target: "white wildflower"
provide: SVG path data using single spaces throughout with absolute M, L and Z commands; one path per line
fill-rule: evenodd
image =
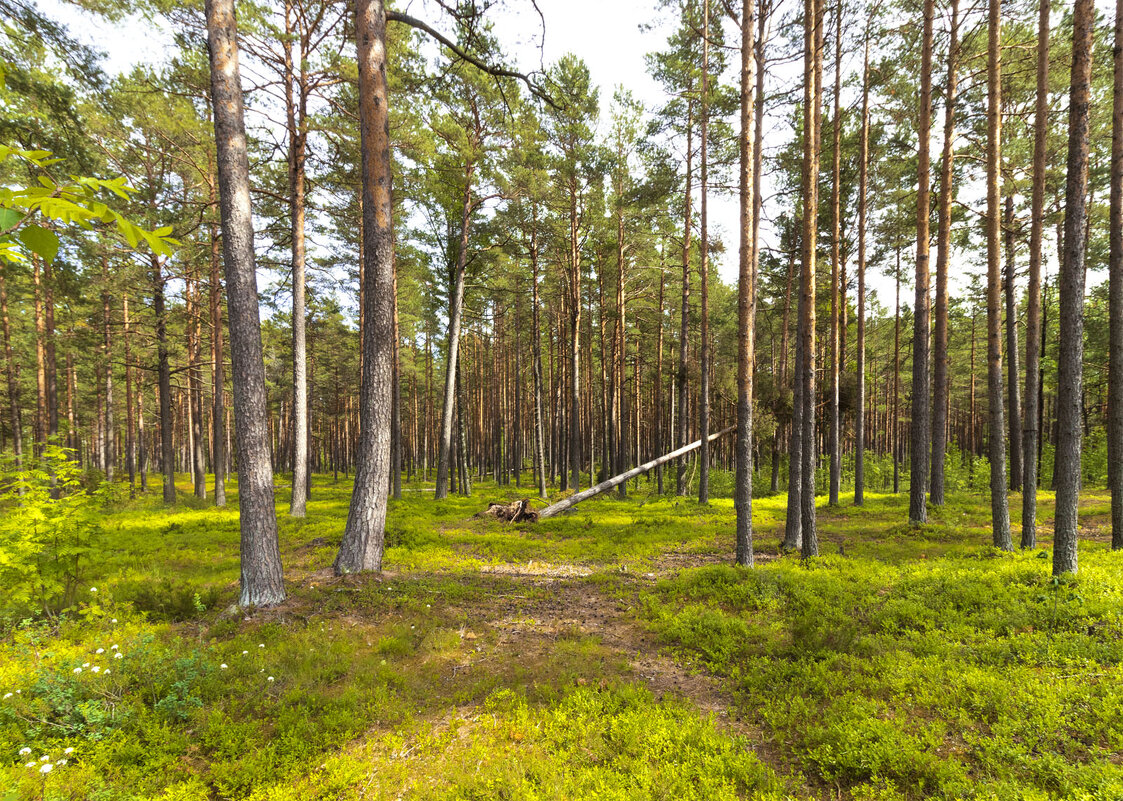
M 31 753 L 31 749 L 28 747 L 24 747 L 19 750 L 19 755 L 23 756 L 28 754 Z
M 113 644 L 110 648 L 111 651 L 116 651 L 120 648 L 117 644 Z
M 115 618 L 111 618 L 111 623 L 115 624 L 119 621 Z
M 226 663 L 222 663 L 221 665 L 220 663 L 220 669 L 225 670 L 229 667 L 228 666 Z
M 247 650 L 243 650 L 242 653 L 242 655 L 248 655 L 249 652 Z
M 99 655 L 104 653 L 106 649 L 98 647 L 100 648 L 96 649 L 95 654 Z
M 75 749 L 72 747 L 66 747 L 68 748 L 64 749 L 63 753 L 68 755 L 74 752 Z
M 47 774 L 53 770 L 54 765 L 49 763 L 45 763 L 39 768 L 39 772 L 43 774 Z
M 94 666 L 90 670 L 95 673 L 99 673 L 101 669 L 100 666 Z
M 69 761 L 65 758 L 64 758 L 57 760 L 56 765 L 66 765 Z
M 50 760 L 50 759 L 49 755 L 45 754 L 39 758 L 40 763 L 41 762 L 46 762 Z
M 25 767 L 29 768 L 33 768 L 36 767 L 37 763 L 33 761 L 31 762 L 26 763 Z
M 274 677 L 272 676 L 268 676 L 267 681 L 270 682 L 274 682 Z
M 4 700 L 8 700 L 7 699 L 12 697 L 13 693 L 9 692 L 4 695 Z
M 115 659 L 119 659 L 123 658 L 123 654 L 119 651 L 114 654 L 113 658 Z
M 77 667 L 73 669 L 74 674 L 79 674 L 83 671 L 81 667 Z
M 265 647 L 264 643 L 259 643 L 258 647 L 264 649 L 262 648 L 266 648 Z
M 91 586 L 90 591 L 92 594 L 96 594 L 98 591 L 97 587 L 92 587 Z
M 90 663 L 88 662 L 84 662 L 82 666 L 84 668 L 86 668 L 90 666 Z
M 105 670 L 103 675 L 109 675 L 111 672 L 111 670 L 107 668 Z

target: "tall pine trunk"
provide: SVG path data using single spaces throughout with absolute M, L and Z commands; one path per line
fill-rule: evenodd
M 1110 207 L 1109 225 L 1110 237 L 1109 264 L 1109 355 L 1108 445 L 1109 482 L 1111 494 L 1112 545 L 1115 550 L 1123 549 L 1123 468 L 1119 463 L 1123 456 L 1123 0 L 1117 0 L 1114 36 L 1114 79 L 1113 98 Z
M 1023 494 L 1021 548 L 1036 548 L 1036 513 L 1041 411 L 1041 388 L 1040 353 L 1042 341 L 1041 275 L 1042 269 L 1042 238 L 1044 223 L 1044 200 L 1047 171 L 1047 145 L 1049 109 L 1049 64 L 1050 0 L 1040 0 L 1037 41 L 1036 86 L 1033 156 L 1033 166 L 1026 323 L 1026 358 L 1022 488 Z
M 1005 260 L 1004 293 L 1006 312 L 1007 398 L 1010 453 L 1010 488 L 1014 493 L 1020 490 L 1022 478 L 1022 443 L 1021 404 L 1019 378 L 1019 353 L 1017 333 L 1017 314 L 1015 262 L 1014 202 L 1012 194 L 1008 194 L 1005 203 Z
M 1001 29 L 1001 0 L 989 0 L 988 17 L 986 181 L 987 186 L 986 238 L 987 242 L 987 362 L 988 384 L 990 483 L 992 515 L 992 541 L 995 546 L 1005 550 L 1012 549 L 1009 516 L 1006 475 L 1005 432 L 1003 401 L 1001 343 L 1001 211 L 1000 207 L 1001 79 L 1000 43 Z
M 1089 106 L 1094 17 L 1094 0 L 1076 0 L 1073 17 L 1073 50 L 1069 112 L 1069 132 L 1065 205 L 1064 253 L 1060 273 L 1057 403 L 1058 411 L 1056 454 L 1057 476 L 1053 564 L 1053 575 L 1077 572 L 1077 512 L 1081 470 L 1083 375 L 1084 301 L 1086 240 L 1085 233 L 1089 151 Z
M 865 416 L 866 396 L 866 241 L 870 122 L 869 109 L 869 37 L 868 32 L 865 39 L 862 86 L 862 114 L 860 134 L 858 215 L 858 277 L 856 367 L 857 391 L 855 429 L 855 473 L 854 504 L 864 505 L 866 432 Z
M 940 185 L 938 205 L 933 385 L 930 499 L 933 506 L 943 506 L 945 499 L 945 466 L 947 447 L 949 387 L 949 319 L 948 274 L 951 244 L 951 206 L 953 197 L 954 163 L 955 112 L 957 80 L 959 0 L 952 0 L 946 85 L 944 94 L 945 108 Z
M 912 375 L 912 406 L 910 440 L 911 467 L 909 521 L 913 526 L 927 521 L 926 497 L 929 483 L 929 459 L 931 447 L 931 430 L 929 382 L 930 306 L 930 158 L 934 0 L 924 0 L 920 103 L 917 216 L 917 249 L 916 253 Z
M 831 220 L 832 229 L 831 242 L 831 290 L 830 351 L 831 364 L 828 431 L 829 467 L 829 490 L 828 503 L 832 506 L 838 506 L 841 475 L 841 452 L 839 396 L 840 364 L 840 266 L 841 210 L 841 115 L 840 109 L 842 42 L 842 0 L 836 0 L 835 17 L 835 76 L 833 98 Z
M 707 505 L 709 501 L 709 478 L 710 456 L 709 438 L 710 422 L 710 377 L 709 281 L 708 189 L 709 58 L 709 0 L 703 0 L 703 50 L 700 134 L 700 180 L 701 186 L 700 209 L 700 298 L 701 326 L 699 405 L 699 436 L 701 443 L 699 454 L 699 502 Z
M 221 217 L 230 327 L 238 463 L 241 542 L 241 606 L 269 606 L 282 602 L 285 597 L 279 549 L 267 417 L 267 405 L 253 241 L 253 225 L 236 28 L 233 0 L 207 0 L 206 5 Z
M 334 569 L 337 574 L 368 570 L 381 570 L 389 484 L 392 404 L 391 392 L 393 347 L 393 243 L 391 189 L 391 167 L 386 62 L 385 9 L 382 0 L 356 0 L 355 21 L 358 69 L 363 208 L 364 303 L 363 358 L 360 395 L 360 433 L 354 487 L 347 524 Z

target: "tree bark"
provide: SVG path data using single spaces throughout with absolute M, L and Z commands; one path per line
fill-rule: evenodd
M 710 425 L 710 359 L 709 300 L 708 174 L 709 60 L 709 0 L 703 0 L 703 52 L 700 127 L 700 182 L 701 186 L 700 209 L 700 297 L 701 327 L 699 406 L 699 434 L 701 445 L 699 451 L 699 504 L 709 504 L 709 478 L 710 454 L 708 437 Z
M 820 146 L 820 126 L 822 54 L 822 14 L 819 0 L 804 0 L 804 100 L 803 119 L 804 131 L 802 177 L 803 221 L 801 290 L 800 295 L 800 343 L 802 354 L 799 377 L 803 412 L 800 424 L 801 471 L 800 514 L 803 559 L 818 556 L 815 501 L 816 403 L 815 375 L 816 371 L 816 276 L 818 187 Z
M 986 152 L 987 198 L 986 235 L 987 243 L 987 365 L 988 381 L 990 482 L 992 517 L 992 539 L 994 546 L 1008 551 L 1012 548 L 1009 517 L 1006 476 L 1005 431 L 1002 389 L 1000 270 L 1001 266 L 1000 158 L 1001 138 L 1001 71 L 1000 48 L 1001 26 L 1001 0 L 989 0 L 988 11 L 987 108 L 987 147 Z
M 1110 235 L 1109 254 L 1109 352 L 1108 447 L 1109 483 L 1111 494 L 1112 546 L 1114 550 L 1123 549 L 1123 470 L 1119 463 L 1123 456 L 1123 0 L 1117 0 L 1113 52 L 1114 71 L 1109 226 Z
M 688 399 L 687 349 L 688 343 L 690 280 L 689 270 L 692 233 L 692 181 L 694 105 L 693 99 L 687 99 L 687 143 L 683 222 L 682 273 L 682 287 L 677 375 L 678 414 L 676 437 L 676 444 L 681 447 L 687 443 L 689 420 L 687 413 Z M 676 480 L 676 495 L 685 496 L 687 492 L 686 479 L 686 459 L 679 459 L 677 463 Z
M 337 574 L 368 570 L 380 571 L 384 547 L 384 530 L 389 486 L 393 331 L 393 244 L 391 190 L 391 167 L 386 62 L 385 9 L 382 0 L 356 0 L 355 19 L 358 59 L 360 131 L 362 170 L 364 258 L 364 326 L 362 348 L 364 355 L 360 396 L 360 438 L 356 462 L 356 473 L 346 530 L 333 568 Z
M 836 0 L 835 17 L 835 71 L 832 134 L 833 138 L 831 206 L 832 235 L 831 240 L 831 290 L 830 353 L 831 364 L 828 430 L 828 448 L 830 452 L 828 502 L 832 506 L 838 506 L 841 475 L 840 411 L 839 406 L 840 353 L 839 343 L 840 291 L 841 187 L 841 114 L 840 110 L 842 41 L 842 0 Z
M 456 401 L 456 387 L 462 319 L 465 275 L 472 208 L 472 186 L 473 166 L 470 162 L 466 167 L 460 236 L 458 242 L 457 259 L 452 271 L 449 289 L 449 325 L 446 352 L 445 384 L 437 458 L 437 472 L 435 492 L 435 499 L 447 498 L 449 489 L 450 452 L 452 440 L 453 412 Z
M 539 518 L 548 518 L 565 511 L 583 501 L 607 491 L 619 485 L 658 466 L 695 450 L 701 446 L 701 440 L 697 440 L 670 453 L 644 463 L 585 490 L 576 493 L 558 502 L 547 507 L 538 513 Z M 711 442 L 728 433 L 734 431 L 736 427 L 730 427 L 709 436 Z
M 5 275 L 7 264 L 0 259 L 0 320 L 2 326 L 9 408 L 9 421 L 12 429 L 14 462 L 17 470 L 23 470 L 23 446 L 20 387 L 19 383 L 18 366 L 15 360 L 11 338 L 11 328 Z
M 1073 50 L 1069 112 L 1069 131 L 1065 209 L 1064 252 L 1060 275 L 1057 402 L 1058 410 L 1056 511 L 1053 554 L 1053 575 L 1078 572 L 1077 551 L 1078 508 L 1081 468 L 1082 424 L 1085 263 L 1086 247 L 1085 231 L 1089 152 L 1089 131 L 1088 127 L 1094 16 L 1093 0 L 1076 0 L 1073 17 Z
M 948 272 L 951 244 L 951 204 L 953 200 L 955 116 L 955 106 L 957 90 L 957 66 L 959 51 L 958 18 L 959 0 L 952 0 L 946 87 L 944 94 L 945 108 L 938 215 L 933 380 L 931 473 L 930 486 L 930 500 L 933 506 L 942 506 L 945 501 L 945 464 L 947 448 L 949 385 L 949 321 Z
M 741 20 L 740 121 L 739 151 L 740 167 L 739 191 L 740 195 L 740 234 L 738 300 L 738 331 L 737 402 L 734 505 L 736 512 L 736 563 L 746 567 L 753 567 L 752 485 L 753 481 L 753 386 L 755 306 L 756 293 L 753 255 L 755 234 L 753 222 L 755 210 L 754 151 L 750 130 L 754 123 L 755 82 L 754 77 L 754 0 L 743 0 Z M 708 431 L 703 428 L 702 441 L 708 437 Z
M 309 479 L 308 424 L 308 368 L 306 338 L 306 247 L 305 243 L 306 141 L 306 92 L 302 78 L 296 75 L 297 63 L 303 64 L 304 54 L 300 35 L 293 37 L 298 44 L 296 58 L 293 58 L 291 41 L 284 41 L 284 75 L 286 98 L 286 122 L 288 142 L 288 167 L 292 284 L 292 346 L 293 350 L 292 463 L 293 478 L 289 512 L 292 517 L 306 517 L 307 489 Z M 292 4 L 285 2 L 286 33 L 292 34 Z
M 1010 448 L 1010 489 L 1014 492 L 1020 491 L 1022 476 L 1022 431 L 1017 328 L 1017 310 L 1015 269 L 1014 202 L 1012 194 L 1008 194 L 1005 203 L 1005 265 L 1004 290 L 1006 314 L 1007 393 L 1009 440 Z
M 226 458 L 224 425 L 225 411 L 224 385 L 225 383 L 222 310 L 221 297 L 221 275 L 220 244 L 218 226 L 213 220 L 210 225 L 210 263 L 209 304 L 211 333 L 212 381 L 212 422 L 213 440 L 212 455 L 214 478 L 214 495 L 216 507 L 222 508 L 226 506 L 225 480 L 226 472 Z M 212 204 L 217 208 L 217 199 L 215 183 L 212 176 L 210 187 Z
M 920 103 L 917 218 L 917 253 L 916 257 L 912 373 L 912 406 L 910 440 L 911 467 L 909 520 L 912 525 L 924 524 L 927 520 L 926 493 L 928 489 L 931 428 L 929 381 L 930 307 L 930 158 L 934 0 L 924 0 Z
M 230 327 L 238 464 L 241 543 L 241 606 L 268 606 L 280 603 L 285 597 L 279 549 L 267 423 L 267 405 L 253 243 L 253 225 L 236 28 L 233 0 L 207 0 L 206 5 L 221 217 Z M 164 395 L 162 404 L 171 399 Z
M 866 390 L 866 242 L 870 120 L 869 111 L 869 86 L 870 80 L 869 57 L 869 33 L 865 36 L 862 88 L 862 115 L 860 135 L 858 215 L 858 277 L 856 367 L 857 391 L 857 411 L 855 421 L 855 476 L 854 503 L 859 506 L 864 505 L 866 432 L 865 418 Z
M 543 410 L 542 400 L 543 390 L 539 285 L 538 245 L 537 234 L 538 210 L 535 204 L 532 213 L 532 223 L 530 245 L 530 257 L 532 272 L 532 336 L 535 406 L 535 454 L 538 492 L 541 499 L 547 498 Z

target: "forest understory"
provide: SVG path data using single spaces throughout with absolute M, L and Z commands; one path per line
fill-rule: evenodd
M 304 521 L 278 514 L 288 601 L 270 610 L 234 612 L 238 591 L 237 513 L 191 500 L 189 477 L 181 476 L 181 505 L 169 510 L 151 496 L 113 500 L 96 515 L 96 552 L 77 570 L 74 604 L 65 616 L 17 624 L 0 651 L 0 749 L 10 757 L 0 772 L 4 798 L 97 799 L 483 798 L 1112 799 L 1123 793 L 1121 578 L 1110 551 L 1107 493 L 1088 490 L 1081 505 L 1080 577 L 1050 577 L 1051 494 L 1042 493 L 1038 550 L 1010 553 L 990 547 L 987 499 L 956 495 L 921 528 L 902 522 L 907 494 L 867 495 L 866 506 L 819 507 L 822 556 L 809 564 L 781 552 L 785 496 L 762 497 L 755 502 L 756 570 L 733 567 L 733 503 L 658 496 L 642 481 L 628 499 L 597 497 L 550 521 L 512 525 L 473 517 L 488 501 L 521 498 L 517 489 L 478 482 L 474 496 L 435 501 L 415 483 L 390 508 L 383 573 L 336 578 L 330 569 L 352 487 L 317 475 Z M 288 493 L 278 476 L 278 504 Z M 56 767 L 41 774 L 41 756 Z

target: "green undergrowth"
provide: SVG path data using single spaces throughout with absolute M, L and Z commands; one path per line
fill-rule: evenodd
M 732 561 L 734 512 L 727 498 L 703 508 L 692 500 L 655 495 L 644 481 L 624 499 L 604 496 L 537 525 L 510 526 L 473 518 L 488 502 L 526 496 L 528 491 L 482 482 L 472 497 L 433 502 L 430 488 L 413 485 L 390 507 L 384 575 L 335 579 L 328 571 L 342 534 L 351 485 L 316 476 L 306 519 L 287 517 L 287 490 L 278 478 L 277 507 L 288 600 L 280 609 L 248 613 L 233 608 L 238 588 L 237 494 L 232 481 L 226 510 L 190 497 L 186 480 L 174 509 L 149 494 L 101 493 L 82 514 L 81 559 L 67 563 L 56 606 L 36 612 L 30 595 L 0 597 L 0 799 L 164 799 L 407 798 L 504 799 L 622 798 L 1123 798 L 1118 756 L 1123 749 L 1123 622 L 1117 562 L 1102 543 L 1082 544 L 1080 579 L 1051 584 L 1048 559 L 991 550 L 987 503 L 959 495 L 920 529 L 907 526 L 905 497 L 869 494 L 866 508 L 821 509 L 821 558 L 806 566 L 779 552 L 785 497 L 761 495 L 755 502 L 757 570 L 691 566 Z M 731 715 L 768 743 L 762 752 L 699 709 L 689 695 L 651 694 L 640 672 L 598 635 L 596 623 L 541 626 L 539 609 L 558 608 L 559 585 L 571 593 L 595 593 L 631 612 L 678 658 L 723 678 Z M 1081 512 L 1090 527 L 1105 515 L 1105 497 L 1091 494 Z M 1042 495 L 1042 523 L 1051 515 L 1051 497 Z
M 771 562 L 752 571 L 723 566 L 687 570 L 644 595 L 644 617 L 682 655 L 729 679 L 741 712 L 768 730 L 811 779 L 861 798 L 1116 799 L 1123 797 L 1123 670 L 1123 584 L 1117 556 L 1098 546 L 1081 547 L 1081 577 L 1056 583 L 1049 576 L 1048 551 L 1005 554 L 980 546 L 935 558 L 923 532 L 915 532 L 913 559 L 891 563 L 864 555 L 858 542 L 851 556 L 831 555 L 803 564 L 794 558 Z

